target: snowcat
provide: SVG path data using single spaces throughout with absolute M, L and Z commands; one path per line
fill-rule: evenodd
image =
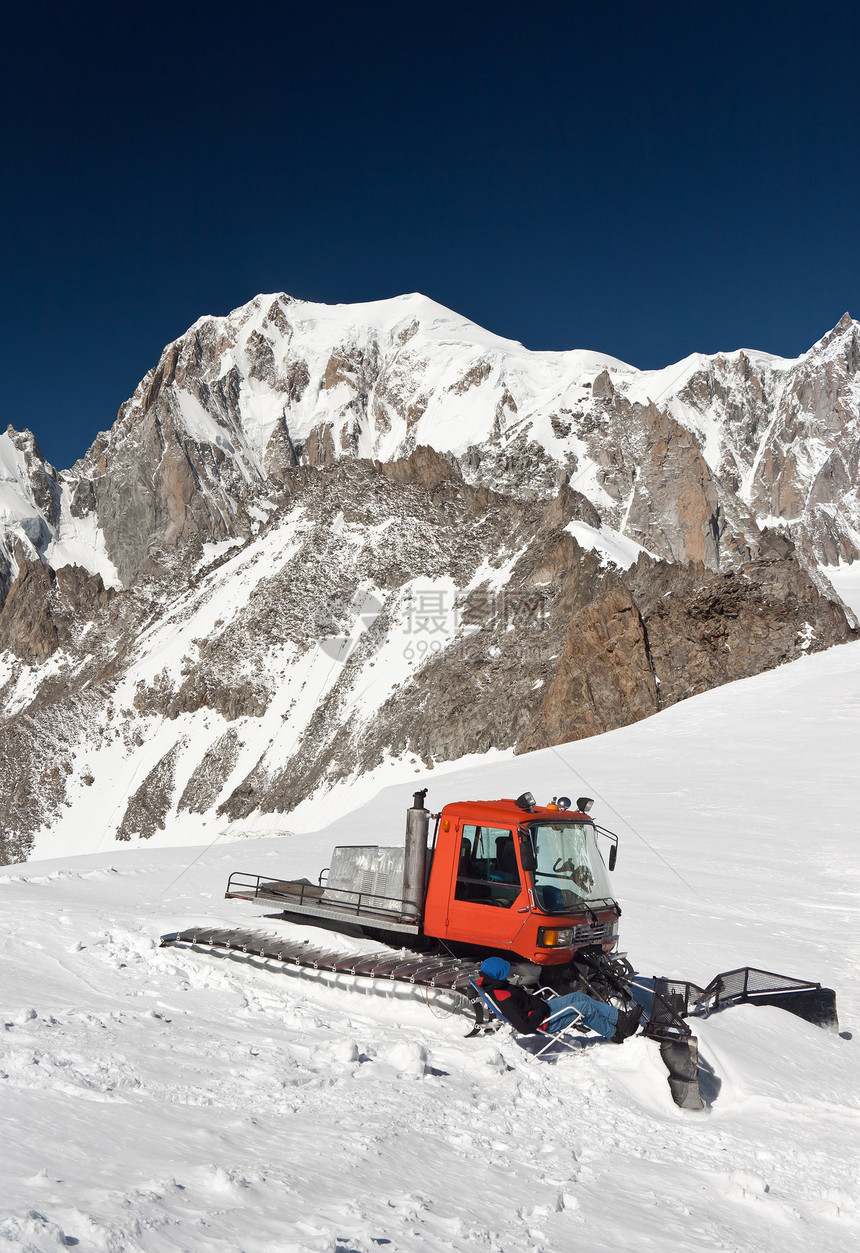
M 498 953 L 548 968 L 545 978 L 561 987 L 576 952 L 586 948 L 608 954 L 617 948 L 620 908 L 612 896 L 606 866 L 597 843 L 600 836 L 611 842 L 608 867 L 614 870 L 618 837 L 597 825 L 589 815 L 592 799 L 580 797 L 575 810 L 564 796 L 540 808 L 528 792 L 513 800 L 455 802 L 431 816 L 425 806 L 426 789 L 416 793 L 407 815 L 405 847 L 343 846 L 334 848 L 331 866 L 315 885 L 306 880 L 278 881 L 240 873 L 230 875 L 226 897 L 278 903 L 287 914 L 359 926 L 369 937 L 426 952 L 446 952 L 483 957 Z M 436 824 L 428 847 L 431 819 Z
M 741 1003 L 778 1006 L 821 1026 L 837 1028 L 835 992 L 816 983 L 747 967 L 717 975 L 704 989 L 689 981 L 637 975 L 618 947 L 619 905 L 611 894 L 608 873 L 615 869 L 619 838 L 591 818 L 592 799 L 559 797 L 540 807 L 528 791 L 515 799 L 449 802 L 434 816 L 425 808 L 426 789 L 416 792 L 407 814 L 404 846 L 339 846 L 318 879 L 274 879 L 238 871 L 229 876 L 225 897 L 278 906 L 278 917 L 317 924 L 329 932 L 361 933 L 390 947 L 358 955 L 259 932 L 199 927 L 162 936 L 161 944 L 223 949 L 319 971 L 412 984 L 446 994 L 475 1017 L 469 1036 L 496 1029 L 472 983 L 484 957 L 500 955 L 511 961 L 515 979 L 561 992 L 578 989 L 627 1009 L 637 998 L 648 1008 L 644 1034 L 659 1043 L 674 1101 L 685 1109 L 705 1107 L 696 1039 L 685 1019 Z M 610 844 L 605 863 L 599 841 Z

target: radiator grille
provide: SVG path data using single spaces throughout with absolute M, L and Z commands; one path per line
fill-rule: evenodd
M 616 935 L 616 921 L 612 919 L 603 922 L 580 924 L 573 928 L 573 938 L 575 943 L 599 943 L 612 938 Z

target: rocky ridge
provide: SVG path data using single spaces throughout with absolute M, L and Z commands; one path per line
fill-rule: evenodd
M 45 463 L 30 433 L 0 435 L 0 473 L 17 500 L 0 495 L 0 589 L 16 542 L 54 566 L 76 563 L 123 587 L 163 571 L 190 547 L 249 535 L 296 465 L 324 466 L 349 457 L 391 461 L 427 445 L 457 462 L 466 481 L 525 496 L 548 498 L 565 479 L 588 498 L 605 522 L 668 561 L 700 560 L 715 570 L 755 557 L 763 527 L 787 533 L 810 568 L 860 556 L 860 505 L 857 486 L 860 457 L 860 325 L 847 316 L 806 353 L 792 361 L 752 350 L 693 356 L 663 370 L 642 371 L 595 351 L 533 352 L 489 333 L 420 295 L 346 307 L 315 305 L 280 295 L 261 296 L 225 317 L 204 317 L 170 346 L 81 461 L 61 474 Z

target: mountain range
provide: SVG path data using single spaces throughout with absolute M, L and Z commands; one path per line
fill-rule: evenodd
M 147 838 L 183 843 L 254 830 L 311 829 L 386 779 L 480 754 L 530 750 L 624 725 L 697 692 L 855 637 L 858 623 L 828 582 L 828 570 L 860 557 L 860 326 L 847 315 L 807 353 L 790 360 L 750 350 L 692 357 L 660 371 L 641 371 L 597 351 L 535 352 L 498 337 L 417 294 L 363 305 L 323 306 L 276 295 L 259 297 L 225 317 L 204 317 L 171 345 L 81 460 L 61 473 L 45 461 L 30 431 L 0 434 L 0 788 L 6 814 L 3 861 Z

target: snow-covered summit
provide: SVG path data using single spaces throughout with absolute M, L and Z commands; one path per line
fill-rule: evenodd
M 361 304 L 325 306 L 279 294 L 260 296 L 224 317 L 205 317 L 171 345 L 122 410 L 115 428 L 83 464 L 83 473 L 140 441 L 147 414 L 154 410 L 162 433 L 171 428 L 180 442 L 207 449 L 241 494 L 280 479 L 293 463 L 320 466 L 350 456 L 389 461 L 425 445 L 457 460 L 467 480 L 525 496 L 551 495 L 565 476 L 590 499 L 606 524 L 673 561 L 698 558 L 713 566 L 745 560 L 758 550 L 761 525 L 784 527 L 814 561 L 833 563 L 859 554 L 860 508 L 850 478 L 857 450 L 859 327 L 848 315 L 810 351 L 792 360 L 753 350 L 691 355 L 672 366 L 645 372 L 609 355 L 589 350 L 535 351 L 500 337 L 417 293 Z M 219 514 L 235 512 L 235 504 L 219 496 L 223 474 L 201 476 L 219 501 Z
M 278 293 L 261 295 L 224 316 L 204 316 L 170 345 L 83 459 L 61 475 L 4 436 L 0 528 L 11 573 L 15 540 L 54 566 L 78 563 L 116 587 L 161 567 L 172 551 L 249 534 L 249 511 L 266 510 L 295 466 L 323 467 L 349 457 L 391 461 L 425 445 L 456 461 L 467 481 L 526 498 L 550 497 L 565 478 L 590 500 L 605 525 L 670 561 L 698 559 L 715 568 L 741 563 L 760 551 L 762 527 L 788 532 L 810 563 L 831 565 L 860 556 L 860 509 L 854 471 L 860 451 L 860 327 L 847 315 L 809 351 L 792 360 L 747 349 L 709 355 L 696 353 L 660 370 L 641 370 L 598 350 L 536 351 L 492 333 L 419 293 L 357 304 L 325 305 Z

